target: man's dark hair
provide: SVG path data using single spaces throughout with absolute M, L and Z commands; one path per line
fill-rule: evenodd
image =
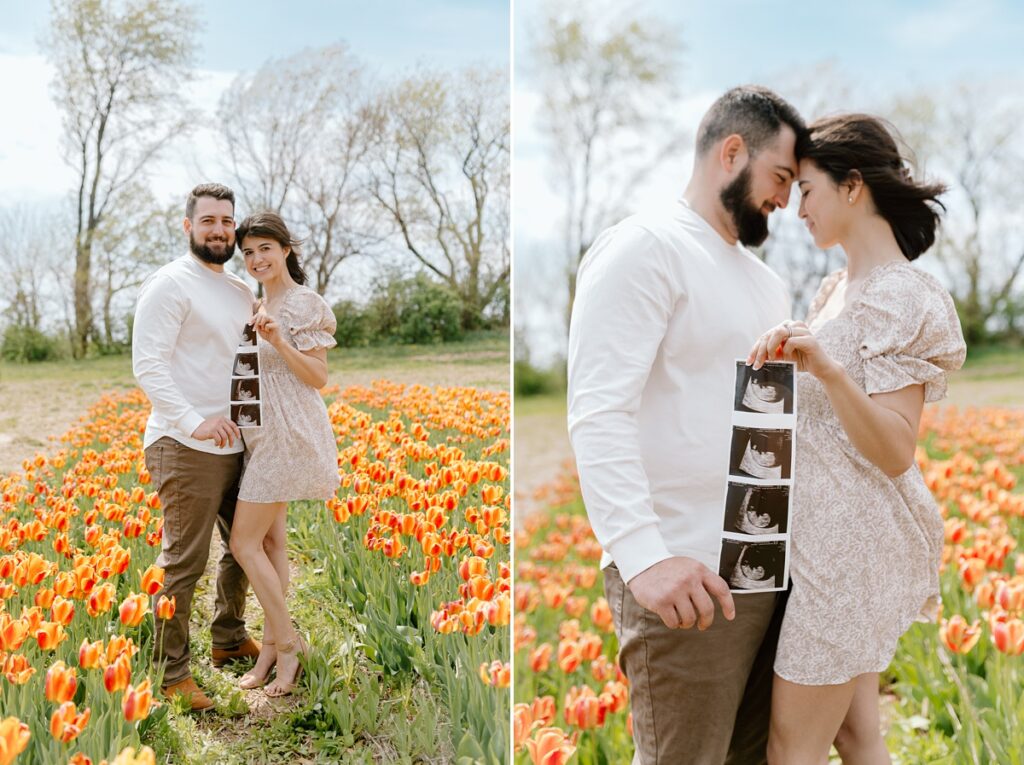
M 213 183 L 199 184 L 191 191 L 187 199 L 185 210 L 185 217 L 191 220 L 193 217 L 196 204 L 198 199 L 202 197 L 210 197 L 219 200 L 226 200 L 230 201 L 234 211 L 235 199 L 233 191 L 229 188 L 221 184 Z
M 698 128 L 697 139 L 697 156 L 705 154 L 716 142 L 732 134 L 739 134 L 742 138 L 751 157 L 756 154 L 776 137 L 784 124 L 792 127 L 799 144 L 808 130 L 805 123 L 793 106 L 769 89 L 754 85 L 746 85 L 730 89 L 713 103 L 703 118 Z

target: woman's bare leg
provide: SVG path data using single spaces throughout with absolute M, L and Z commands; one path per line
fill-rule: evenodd
M 264 547 L 267 535 L 275 525 L 283 529 L 287 503 L 254 503 L 238 500 L 230 540 L 231 553 L 243 568 L 264 611 L 264 641 L 265 647 L 250 674 L 257 678 L 265 677 L 277 659 L 276 644 L 289 640 L 294 633 L 279 573 Z M 267 639 L 272 642 L 266 647 Z
M 880 730 L 878 690 L 879 684 L 879 673 L 866 673 L 854 679 L 855 689 L 850 708 L 838 732 L 834 743 L 845 765 L 891 765 L 891 759 Z
M 771 718 L 768 747 L 768 765 L 827 765 L 829 750 L 848 711 L 854 694 L 856 679 L 840 685 L 822 686 L 809 686 L 792 683 L 776 675 L 773 684 Z

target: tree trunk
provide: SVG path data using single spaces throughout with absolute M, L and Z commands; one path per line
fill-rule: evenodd
M 72 354 L 75 359 L 81 359 L 85 357 L 88 347 L 89 338 L 92 332 L 93 319 L 91 301 L 91 284 L 90 280 L 91 268 L 91 242 L 79 242 L 76 248 L 76 259 L 74 285 L 74 302 L 75 324 L 74 333 L 72 339 Z

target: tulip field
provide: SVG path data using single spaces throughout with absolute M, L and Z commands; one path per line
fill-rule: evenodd
M 1024 760 L 1024 553 L 1016 548 L 1024 536 L 1024 410 L 926 407 L 917 461 L 945 519 L 946 541 L 941 579 L 944 610 L 939 624 L 917 624 L 904 636 L 889 671 L 883 675 L 883 715 L 888 725 L 887 742 L 895 763 L 1019 765 Z M 632 755 L 629 685 L 616 666 L 616 640 L 598 566 L 600 549 L 589 526 L 571 472 L 537 491 L 547 510 L 521 518 L 516 533 L 516 566 L 514 594 L 515 703 L 513 709 L 513 733 L 516 762 L 549 765 L 571 762 L 583 765 L 628 762 Z
M 286 750 L 301 732 L 304 756 L 325 761 L 438 761 L 505 762 L 507 746 L 510 590 L 508 468 L 508 394 L 465 388 L 430 388 L 377 382 L 370 386 L 324 391 L 336 433 L 342 488 L 329 503 L 297 503 L 289 515 L 289 535 L 297 573 L 293 585 L 297 626 L 310 637 L 312 651 L 298 696 L 260 734 L 261 762 L 294 762 L 295 752 L 274 751 L 274 735 Z M 152 663 L 154 619 L 169 617 L 176 604 L 161 595 L 163 572 L 154 565 L 161 541 L 161 506 L 142 458 L 142 437 L 149 406 L 140 390 L 106 395 L 48 452 L 27 456 L 20 470 L 0 478 L 0 764 L 70 765 L 213 761 L 168 750 L 169 718 L 186 720 L 184 713 L 159 695 L 160 672 Z M 232 676 L 201 666 L 198 678 L 215 689 L 233 683 Z M 194 641 L 209 624 L 193 621 Z M 245 704 L 229 713 L 245 716 Z

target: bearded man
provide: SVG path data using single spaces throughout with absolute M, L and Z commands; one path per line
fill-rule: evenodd
M 729 459 L 735 359 L 745 358 L 764 327 L 778 324 L 790 316 L 789 298 L 781 279 L 746 248 L 762 244 L 768 234 L 767 216 L 787 204 L 798 169 L 796 149 L 807 128 L 793 107 L 765 87 L 747 86 L 731 89 L 712 104 L 697 130 L 693 172 L 682 198 L 667 211 L 636 214 L 601 233 L 580 263 L 569 336 L 568 424 L 588 516 L 605 553 L 602 566 L 620 645 L 620 665 L 630 681 L 636 763 L 743 764 L 765 763 L 774 654 L 782 605 L 778 593 L 749 593 L 734 601 L 718 570 L 724 487 Z

